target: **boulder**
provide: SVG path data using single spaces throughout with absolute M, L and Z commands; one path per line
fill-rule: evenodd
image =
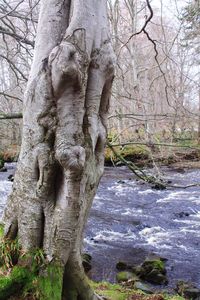
M 116 265 L 116 269 L 120 271 L 123 271 L 127 270 L 128 266 L 125 262 L 121 261 L 119 261 Z
M 156 284 L 162 285 L 163 284 L 167 284 L 168 282 L 168 281 L 165 275 L 158 273 L 160 272 L 156 269 L 153 269 L 152 271 L 148 273 L 144 276 L 143 277 L 145 280 L 151 283 Z
M 148 285 L 143 283 L 144 282 L 138 281 L 137 280 L 134 284 L 134 288 L 137 289 L 138 289 L 146 293 L 147 294 L 153 294 L 153 290 Z
M 4 161 L 0 156 L 0 171 L 4 166 Z
M 136 274 L 142 279 L 148 282 L 155 284 L 167 284 L 168 282 L 166 275 L 166 271 L 164 259 L 163 259 L 159 257 L 148 257 L 143 263 L 140 268 L 140 271 Z
M 0 172 L 7 172 L 7 168 L 6 167 L 2 167 L 1 169 L 0 167 Z
M 132 272 L 138 276 L 142 275 L 141 274 L 142 268 L 141 266 L 134 266 L 136 267 L 132 267 Z
M 175 213 L 176 218 L 177 217 L 182 218 L 190 216 L 190 213 L 186 212 L 182 212 L 184 211 L 177 213 Z
M 200 289 L 195 286 L 191 283 L 186 282 L 182 281 L 179 281 L 177 284 L 176 290 L 178 293 L 180 295 L 186 299 L 195 300 L 196 300 L 200 299 Z
M 161 274 L 166 274 L 165 264 L 162 258 L 158 257 L 150 257 L 148 258 L 143 262 L 142 267 L 145 271 L 146 272 L 150 272 L 154 269 L 158 270 Z
M 9 175 L 8 178 L 9 181 L 13 182 L 14 180 L 14 175 Z

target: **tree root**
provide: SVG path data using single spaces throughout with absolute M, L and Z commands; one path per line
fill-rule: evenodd
M 94 299 L 92 300 L 107 300 L 109 299 L 103 296 L 97 295 L 99 294 L 94 293 Z

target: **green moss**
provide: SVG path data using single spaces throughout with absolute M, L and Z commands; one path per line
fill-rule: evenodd
M 166 295 L 164 295 L 164 299 L 167 300 L 186 300 L 182 297 L 177 295 L 172 296 Z
M 138 277 L 134 274 L 131 272 L 125 271 L 121 271 L 123 272 L 119 272 L 116 276 L 117 281 L 118 283 L 123 282 L 130 280 L 130 279 L 134 281 L 138 280 Z
M 2 238 L 3 238 L 4 234 L 4 225 L 0 223 L 0 243 Z
M 19 267 L 14 267 L 12 271 L 9 275 L 5 275 L 0 277 L 0 299 L 2 300 L 7 299 L 11 296 L 23 290 L 24 287 L 32 282 L 34 276 L 33 275 L 29 270 L 23 267 L 21 267 L 17 266 Z
M 93 288 L 94 289 L 95 289 L 98 294 L 102 296 L 109 297 L 109 300 L 126 300 L 129 295 L 130 295 L 130 291 L 128 289 L 124 288 L 121 286 L 116 284 L 112 284 L 105 282 L 100 283 L 96 283 L 92 282 L 91 284 Z
M 139 299 L 143 300 L 147 299 L 148 300 L 155 299 L 155 294 L 150 295 L 143 292 L 139 290 L 133 289 L 127 286 L 122 286 L 118 284 L 111 284 L 106 282 L 102 282 L 98 283 L 91 282 L 92 287 L 97 293 L 98 294 L 102 296 L 108 297 L 108 300 L 127 300 L 130 296 L 135 295 L 137 295 L 137 299 Z M 159 295 L 163 296 L 164 300 L 183 300 L 185 299 L 177 295 L 161 294 Z
M 62 268 L 55 264 L 51 264 L 53 265 L 48 266 L 44 275 L 39 277 L 36 273 L 31 272 L 31 270 L 27 268 L 18 266 L 14 267 L 12 272 L 8 275 L 0 276 L 0 299 L 3 300 L 9 299 L 11 296 L 15 296 L 17 300 L 24 300 L 31 296 L 31 299 L 46 300 L 61 300 L 62 284 Z M 147 295 L 139 290 L 136 290 L 127 286 L 123 286 L 116 284 L 112 284 L 105 282 L 98 283 L 90 282 L 93 289 L 100 295 L 107 297 L 108 300 L 126 300 L 132 295 L 137 295 L 138 300 L 140 296 L 142 300 L 146 299 L 151 300 L 151 295 Z M 165 294 L 162 295 L 165 300 L 185 300 L 182 297 L 175 295 L 172 296 Z M 70 295 L 70 299 L 77 299 L 77 293 L 72 291 Z M 154 299 L 154 295 L 152 295 L 152 300 Z
M 166 273 L 165 264 L 165 262 L 160 258 L 147 258 L 143 263 L 141 266 L 141 272 L 143 268 L 143 272 L 146 273 L 147 273 L 154 269 L 155 269 L 164 274 Z
M 155 259 L 157 260 L 150 260 L 145 262 L 148 263 L 153 267 L 151 268 L 158 269 L 159 271 L 163 271 L 165 269 L 165 265 L 164 262 L 159 259 Z
M 5 269 L 1 268 L 0 285 L 0 300 L 8 299 L 12 296 L 20 295 L 18 299 L 26 299 L 30 294 L 34 299 L 43 300 L 61 300 L 63 277 L 62 268 L 55 263 L 47 266 L 38 265 L 38 262 L 36 258 L 29 253 L 29 255 L 27 255 L 22 259 L 20 260 L 20 264 L 24 264 L 29 266 L 17 266 L 13 267 L 11 274 Z M 43 269 L 43 275 L 38 275 L 39 267 Z
M 54 263 L 48 266 L 44 273 L 44 275 L 38 277 L 36 284 L 39 294 L 39 299 L 42 300 L 47 300 L 51 299 L 56 300 L 60 300 L 61 298 L 62 291 L 63 275 L 62 268 L 58 265 Z
M 132 145 L 128 145 L 123 147 L 119 146 L 115 147 L 115 150 L 124 158 L 128 160 L 133 160 L 148 159 L 149 157 L 149 152 L 147 147 L 145 146 Z M 116 163 L 118 162 L 118 158 L 116 157 L 115 156 L 110 148 L 106 148 L 105 151 L 105 162 L 107 163 L 112 162 Z

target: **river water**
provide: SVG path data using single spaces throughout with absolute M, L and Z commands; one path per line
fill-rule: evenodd
M 200 287 L 200 187 L 196 186 L 187 189 L 173 188 L 160 191 L 152 189 L 150 186 L 137 181 L 131 172 L 124 167 L 116 168 L 106 167 L 104 175 L 102 179 L 92 207 L 85 233 L 84 244 L 84 251 L 89 253 L 93 256 L 92 263 L 93 267 L 90 275 L 96 280 L 104 280 L 115 281 L 116 270 L 115 266 L 118 261 L 124 261 L 131 265 L 141 263 L 149 254 L 154 253 L 167 259 L 167 271 L 169 282 L 168 287 L 173 287 L 178 280 L 190 281 Z M 165 178 L 171 181 L 173 185 L 187 185 L 200 182 L 200 170 L 188 170 L 183 173 L 175 172 L 169 169 L 164 168 Z M 15 166 L 9 163 L 7 173 L 0 173 L 0 216 L 5 205 L 7 197 L 10 192 L 13 184 L 7 180 L 8 175 L 13 173 Z

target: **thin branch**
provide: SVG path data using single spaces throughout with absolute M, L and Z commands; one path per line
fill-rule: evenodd
M 21 119 L 23 117 L 22 113 L 14 113 L 8 114 L 0 113 L 0 120 L 15 119 Z
M 119 52 L 120 52 L 122 48 L 126 46 L 134 36 L 141 34 L 143 32 L 145 32 L 145 30 L 148 24 L 151 20 L 153 17 L 153 11 L 151 6 L 149 0 L 146 0 L 147 6 L 149 10 L 150 14 L 147 18 L 142 28 L 137 32 L 132 34 L 125 43 L 125 44 L 122 45 Z
M 20 101 L 21 102 L 22 102 L 24 101 L 20 98 L 12 95 L 10 95 L 4 92 L 0 92 L 0 95 L 4 96 L 6 99 L 6 97 L 9 98 Z
M 17 34 L 17 33 L 9 31 L 8 29 L 4 28 L 1 26 L 0 27 L 0 33 L 3 34 L 8 35 L 12 37 L 18 41 L 22 43 L 24 43 L 33 47 L 34 49 L 34 42 L 29 40 L 29 39 L 26 38 Z
M 107 141 L 107 145 L 112 151 L 117 158 L 126 166 L 140 179 L 145 182 L 150 184 L 154 184 L 158 189 L 164 189 L 166 188 L 166 184 L 162 181 L 153 176 L 148 176 L 150 175 L 145 174 L 145 172 L 137 167 L 133 162 L 129 161 L 128 161 L 121 155 L 115 150 L 114 146 Z
M 0 57 L 1 57 L 7 61 L 10 65 L 10 66 L 13 71 L 16 70 L 21 76 L 25 81 L 28 81 L 28 79 L 21 71 L 9 58 L 1 54 L 0 53 Z

